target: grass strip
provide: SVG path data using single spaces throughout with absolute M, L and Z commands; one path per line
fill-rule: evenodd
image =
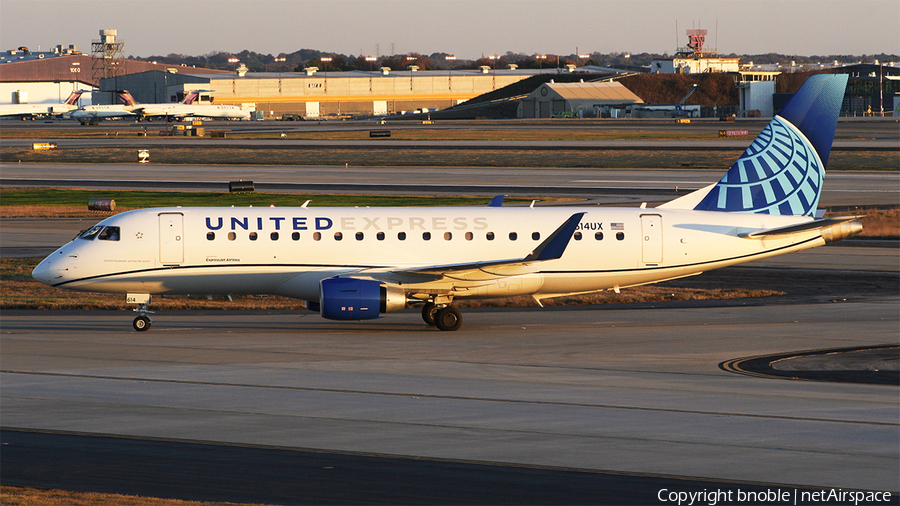
M 413 127 L 409 124 L 365 125 L 351 129 L 327 131 L 296 131 L 305 124 L 287 123 L 275 123 L 264 131 L 243 130 L 240 124 L 221 125 L 214 123 L 205 123 L 206 133 L 218 132 L 225 133 L 228 139 L 252 139 L 256 140 L 275 139 L 314 140 L 368 140 L 370 130 L 391 130 L 390 140 L 441 141 L 451 140 L 456 141 L 613 141 L 666 140 L 728 140 L 713 132 L 665 131 L 648 124 L 646 129 L 636 130 L 614 130 L 603 124 L 591 125 L 592 128 L 560 127 L 543 129 L 477 128 L 427 128 Z M 0 137 L 4 139 L 75 139 L 90 138 L 143 137 L 145 126 L 147 130 L 147 137 L 156 137 L 171 132 L 162 124 L 106 123 L 100 126 L 66 129 L 31 129 L 10 127 L 4 129 Z
M 79 492 L 54 489 L 47 490 L 27 487 L 0 486 L 0 504 L 7 506 L 90 506 L 105 505 L 128 506 L 264 506 L 223 502 L 187 501 L 183 500 L 156 498 L 118 494 L 112 494 L 93 492 Z
M 219 147 L 159 147 L 150 149 L 150 164 L 140 166 L 142 170 L 152 168 L 153 164 L 225 165 L 320 166 L 388 167 L 395 166 L 414 167 L 418 166 L 441 167 L 505 167 L 524 168 L 547 167 L 574 168 L 677 168 L 688 167 L 727 170 L 742 153 L 744 149 L 726 150 L 616 150 L 600 149 L 578 150 L 534 150 L 392 148 L 351 149 L 310 147 L 258 149 Z M 131 148 L 78 148 L 36 151 L 23 148 L 0 148 L 0 161 L 11 163 L 70 163 L 83 164 L 134 163 L 137 167 L 137 152 Z M 839 151 L 831 154 L 828 170 L 898 170 L 897 152 L 874 151 Z
M 314 207 L 355 207 L 462 206 L 484 206 L 491 200 L 485 197 L 447 196 L 311 194 L 273 193 L 253 192 L 247 193 L 209 192 L 106 190 L 26 188 L 2 188 L 0 192 L 0 218 L 23 217 L 70 217 L 103 216 L 86 210 L 88 201 L 93 198 L 115 200 L 117 212 L 133 209 L 157 207 L 229 207 L 268 206 L 285 207 L 302 206 L 308 199 Z M 531 199 L 508 198 L 505 203 L 530 203 Z M 564 200 L 543 197 L 542 202 Z

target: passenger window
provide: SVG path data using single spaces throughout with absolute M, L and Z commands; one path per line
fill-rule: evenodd
M 279 233 L 277 232 L 271 232 L 270 235 L 270 239 L 273 241 L 277 241 L 279 238 Z
M 233 241 L 236 239 L 236 233 L 234 232 L 229 232 L 228 235 L 228 240 Z
M 313 235 L 314 242 L 315 241 L 320 241 L 321 237 L 321 233 L 319 232 L 315 232 Z
M 215 238 L 215 233 L 211 231 L 207 233 L 207 238 L 209 241 L 213 241 Z
M 85 231 L 78 235 L 78 238 L 83 239 L 90 240 L 94 240 L 99 232 L 102 230 L 103 226 L 95 226 Z
M 603 240 L 604 235 L 603 234 L 602 232 L 596 232 L 595 235 L 595 240 L 599 241 Z
M 398 240 L 403 241 L 406 239 L 406 233 L 404 232 L 399 232 L 398 235 Z
M 364 239 L 364 235 L 363 232 L 357 232 L 355 235 L 355 237 L 357 241 L 361 241 Z
M 300 239 L 300 233 L 295 231 L 295 232 L 292 233 L 292 240 L 297 241 Z
M 493 241 L 495 237 L 495 234 L 492 232 L 487 232 L 486 235 L 486 239 L 489 241 Z
M 423 240 L 428 241 L 431 239 L 431 233 L 429 232 L 423 232 L 423 236 L 422 234 Z
M 465 237 L 467 241 L 469 241 L 473 240 L 474 236 L 475 235 L 471 232 L 466 232 Z
M 452 233 L 450 232 L 445 232 L 444 235 L 444 239 L 448 241 L 452 239 Z
M 342 233 L 340 232 L 335 232 L 334 237 L 336 241 L 341 241 L 342 239 Z
M 538 232 L 533 232 L 532 235 L 532 239 L 536 241 L 540 239 L 540 233 Z
M 256 232 L 251 232 L 249 235 L 249 239 L 252 241 L 256 241 L 258 236 Z
M 384 232 L 378 232 L 376 235 L 377 240 L 382 241 L 385 239 L 385 235 Z
M 515 232 L 510 232 L 509 234 L 509 238 L 512 242 L 513 241 L 517 240 L 517 233 Z
M 119 235 L 120 229 L 117 227 L 110 226 L 103 229 L 103 231 L 96 237 L 100 240 L 119 241 Z
M 621 241 L 624 240 L 625 236 L 624 232 L 617 232 L 616 236 L 617 240 Z
M 573 236 L 574 240 L 579 241 L 582 239 L 582 235 L 581 232 L 575 232 Z

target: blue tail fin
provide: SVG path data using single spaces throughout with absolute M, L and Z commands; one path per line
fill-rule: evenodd
M 819 198 L 848 76 L 820 74 L 810 77 L 766 127 L 720 181 L 694 209 L 699 210 L 814 216 Z

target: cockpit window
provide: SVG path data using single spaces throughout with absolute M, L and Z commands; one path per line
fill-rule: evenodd
M 112 226 L 105 227 L 98 225 L 79 234 L 77 238 L 81 239 L 92 240 L 97 239 L 111 241 L 119 241 L 120 237 L 120 227 Z
M 120 231 L 119 227 L 111 226 L 107 226 L 103 230 L 97 237 L 99 240 L 118 241 L 120 236 Z
M 81 233 L 76 237 L 80 239 L 94 240 L 96 237 L 104 227 L 98 225 L 91 228 Z

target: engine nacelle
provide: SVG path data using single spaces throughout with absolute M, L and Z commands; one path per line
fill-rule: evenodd
M 320 282 L 320 291 L 319 310 L 322 317 L 335 320 L 358 320 L 378 318 L 380 314 L 396 311 L 406 308 L 407 304 L 406 292 L 398 286 L 388 285 L 372 280 L 349 278 L 334 277 L 325 279 Z

